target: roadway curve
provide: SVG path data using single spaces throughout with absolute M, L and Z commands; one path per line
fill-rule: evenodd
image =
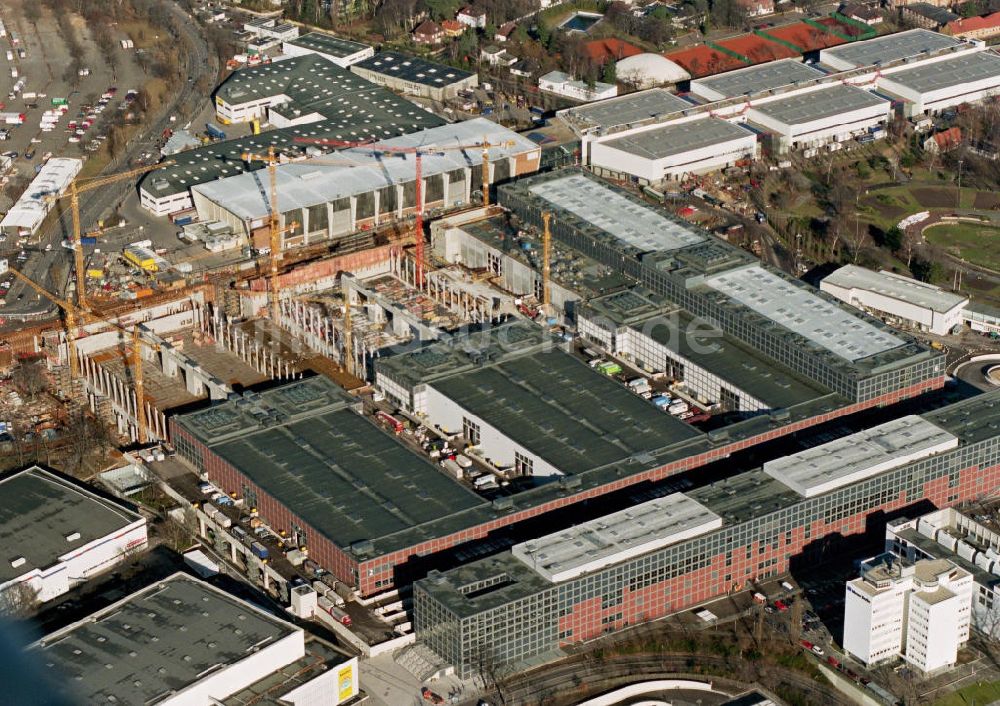
M 180 34 L 175 34 L 176 44 L 187 48 L 181 73 L 182 88 L 174 92 L 173 100 L 161 107 L 153 119 L 147 121 L 131 139 L 122 153 L 105 167 L 102 173 L 113 173 L 125 169 L 142 151 L 154 151 L 162 132 L 171 124 L 169 116 L 174 115 L 181 125 L 193 119 L 202 106 L 204 97 L 196 94 L 194 88 L 203 76 L 210 76 L 213 83 L 218 73 L 218 59 L 205 40 L 196 21 L 173 0 L 167 0 L 166 6 L 175 19 L 174 27 Z M 72 255 L 58 244 L 71 229 L 69 210 L 68 203 L 60 218 L 48 222 L 39 242 L 41 252 L 34 252 L 21 269 L 29 277 L 46 285 L 51 291 L 64 292 L 66 281 L 54 282 L 51 277 L 54 265 L 62 258 L 65 272 L 72 273 L 74 268 Z M 18 328 L 24 316 L 34 321 L 46 320 L 56 315 L 55 307 L 45 300 L 39 301 L 31 289 L 16 280 L 7 296 L 9 304 L 0 311 L 0 317 L 6 319 L 0 329 Z M 96 223 L 103 213 L 113 208 L 135 189 L 131 179 L 118 184 L 86 194 L 80 199 L 81 228 L 85 231 Z M 44 252 L 45 244 L 52 244 L 52 252 Z M 16 298 L 24 293 L 23 303 Z
M 504 689 L 505 704 L 509 706 L 541 703 L 553 695 L 575 697 L 574 702 L 631 683 L 663 678 L 674 678 L 681 674 L 708 680 L 716 679 L 712 674 L 690 675 L 693 667 L 707 668 L 719 674 L 732 673 L 732 658 L 715 655 L 665 653 L 661 654 L 633 654 L 608 656 L 599 665 L 584 658 L 569 659 L 547 668 L 542 668 L 508 680 Z M 809 703 L 826 706 L 852 706 L 854 702 L 836 690 L 828 682 L 815 680 L 801 672 L 770 664 L 759 668 L 773 678 L 809 695 Z

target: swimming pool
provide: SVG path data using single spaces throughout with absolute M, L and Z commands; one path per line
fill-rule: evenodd
M 576 12 L 559 26 L 561 29 L 572 32 L 577 32 L 586 33 L 604 17 L 600 14 L 585 12 Z

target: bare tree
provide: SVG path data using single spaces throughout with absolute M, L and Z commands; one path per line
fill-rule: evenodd
M 69 410 L 64 431 L 67 456 L 64 465 L 66 472 L 81 478 L 87 475 L 88 460 L 102 456 L 111 448 L 111 439 L 110 432 L 105 422 L 93 415 L 83 404 Z
M 38 590 L 26 582 L 18 582 L 0 589 L 0 615 L 12 618 L 23 618 L 32 615 L 39 605 Z
M 12 375 L 12 380 L 17 390 L 30 401 L 34 401 L 40 393 L 47 389 L 48 383 L 44 362 L 40 359 L 28 359 L 19 362 Z

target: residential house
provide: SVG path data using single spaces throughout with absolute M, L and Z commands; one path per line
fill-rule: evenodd
M 526 78 L 530 78 L 538 72 L 539 66 L 537 62 L 532 59 L 524 59 L 517 62 L 509 67 L 509 72 L 514 75 Z
M 882 14 L 878 8 L 872 6 L 860 4 L 851 4 L 843 7 L 840 12 L 845 16 L 856 21 L 871 26 L 879 24 L 883 22 L 883 18 Z
M 418 44 L 429 45 L 435 45 L 441 43 L 445 37 L 445 33 L 442 27 L 438 23 L 431 20 L 425 20 L 412 32 L 413 41 Z
M 487 19 L 485 11 L 471 6 L 467 6 L 458 11 L 456 16 L 456 20 L 470 27 L 480 29 L 485 28 Z
M 1000 35 L 1000 12 L 995 12 L 987 15 L 955 20 L 945 25 L 940 31 L 945 34 L 964 39 L 985 40 Z
M 457 20 L 451 19 L 441 21 L 440 25 L 446 37 L 457 37 L 464 33 L 467 28 L 467 26 Z
M 768 15 L 775 13 L 775 4 L 774 0 L 737 0 L 737 4 L 746 12 L 749 17 L 755 17 Z
M 516 30 L 518 25 L 514 22 L 507 22 L 498 29 L 493 39 L 498 42 L 504 42 L 508 41 Z
M 504 49 L 493 45 L 485 46 L 481 51 L 480 56 L 481 61 L 487 62 L 491 66 L 504 66 L 508 67 L 514 64 L 518 61 L 517 57 L 510 54 Z
M 900 18 L 916 27 L 933 30 L 937 30 L 960 18 L 960 16 L 944 7 L 937 6 L 926 2 L 919 2 L 903 6 L 900 10 Z
M 962 133 L 960 128 L 956 126 L 947 129 L 934 134 L 927 138 L 923 144 L 923 149 L 929 153 L 937 154 L 949 151 L 959 146 L 962 142 Z

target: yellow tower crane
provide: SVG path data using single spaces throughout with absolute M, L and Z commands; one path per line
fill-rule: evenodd
M 70 303 L 51 293 L 17 270 L 10 268 L 8 271 L 39 294 L 58 306 L 63 311 L 69 361 L 71 382 L 79 378 L 79 365 L 76 352 L 77 324 L 77 309 Z
M 269 202 L 270 217 L 269 221 L 270 249 L 270 266 L 268 275 L 270 294 L 270 317 L 276 324 L 280 316 L 279 295 L 280 281 L 278 275 L 279 264 L 281 260 L 282 240 L 283 233 L 293 231 L 299 224 L 293 221 L 283 229 L 280 224 L 280 211 L 278 210 L 277 167 L 279 159 L 273 146 L 269 146 L 267 154 L 243 153 L 241 158 L 246 162 L 260 161 L 266 164 L 269 176 Z
M 135 323 L 130 330 L 121 324 L 105 316 L 88 311 L 83 311 L 52 293 L 17 270 L 9 269 L 11 273 L 39 294 L 47 298 L 63 310 L 66 332 L 71 380 L 79 379 L 79 367 L 76 350 L 77 322 L 87 317 L 106 323 L 131 338 L 131 348 L 129 363 L 132 374 L 136 405 L 137 437 L 140 444 L 146 443 L 148 435 L 144 393 L 144 378 L 141 351 L 143 345 L 154 351 L 160 351 L 160 345 L 141 339 L 139 325 Z
M 347 280 L 341 276 L 344 302 L 344 317 L 343 321 L 344 329 L 344 357 L 343 366 L 345 371 L 350 375 L 354 375 L 353 354 L 353 337 L 351 313 L 350 291 Z
M 75 265 L 75 276 L 77 292 L 77 304 L 80 309 L 85 310 L 89 307 L 86 298 L 86 289 L 85 266 L 81 241 L 81 230 L 79 200 L 81 194 L 136 176 L 167 167 L 173 165 L 172 160 L 153 165 L 146 166 L 111 175 L 84 179 L 74 179 L 70 184 L 66 194 L 47 197 L 48 201 L 57 201 L 68 198 L 71 205 L 72 227 L 72 249 L 74 253 Z

